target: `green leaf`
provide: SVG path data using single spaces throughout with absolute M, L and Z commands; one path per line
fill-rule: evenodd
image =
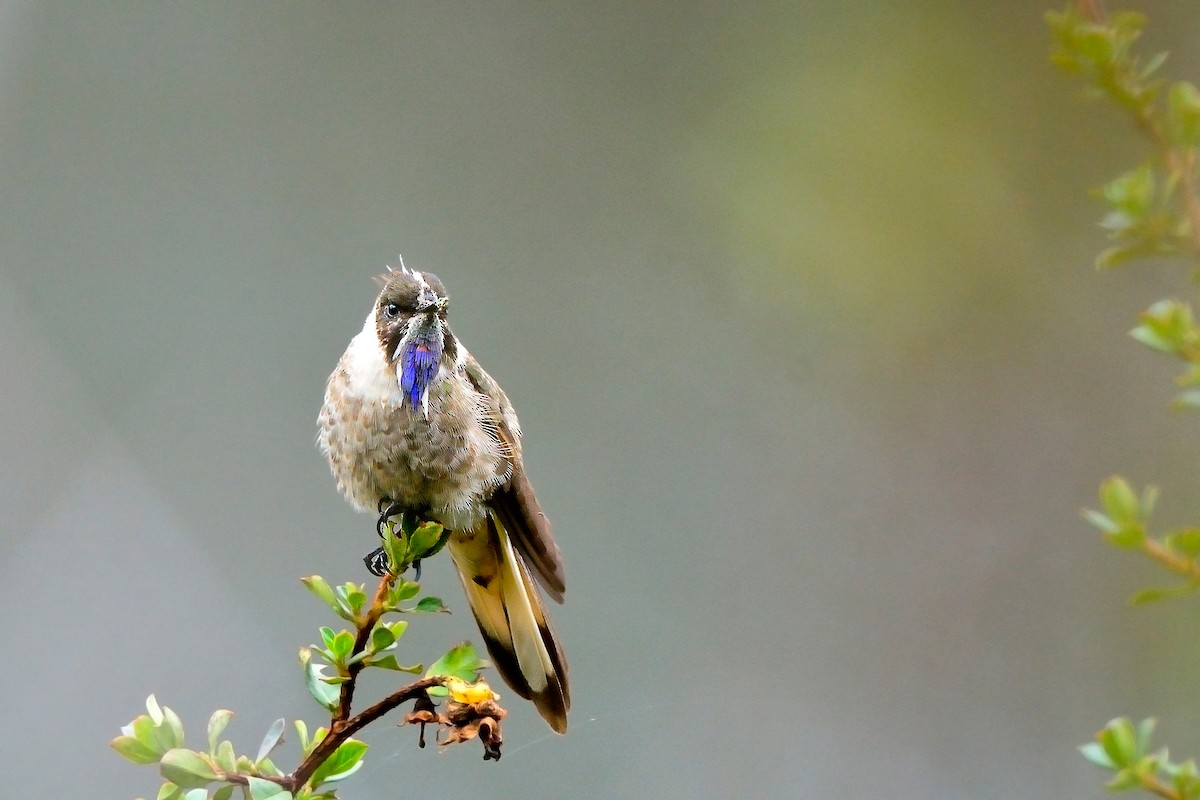
M 170 749 L 184 746 L 185 736 L 182 722 L 177 713 L 168 707 L 162 707 L 163 725 L 159 727 L 163 733 L 162 738 L 166 745 L 163 749 Z
M 184 796 L 183 789 L 170 782 L 164 782 L 159 791 L 157 796 L 157 800 L 179 800 Z
M 1157 502 L 1158 494 L 1158 488 L 1154 486 L 1146 486 L 1143 490 L 1141 500 L 1141 514 L 1144 519 L 1152 514 Z
M 1168 95 L 1168 106 L 1171 138 L 1178 144 L 1189 147 L 1200 144 L 1200 95 L 1195 86 L 1185 81 L 1179 81 L 1171 86 Z
M 418 664 L 410 666 L 403 666 L 398 663 L 394 655 L 389 653 L 385 655 L 375 657 L 365 660 L 370 666 L 415 674 L 420 674 L 423 668 L 423 664 Z
M 1198 335 L 1190 305 L 1179 301 L 1167 299 L 1156 302 L 1139 315 L 1140 325 L 1130 331 L 1130 335 L 1141 343 L 1157 351 L 1174 355 L 1181 355 L 1189 351 L 1194 344 Z
M 1119 548 L 1126 549 L 1137 549 L 1143 546 L 1146 540 L 1146 536 L 1144 528 L 1136 524 L 1122 527 L 1115 531 L 1106 535 L 1110 543 Z
M 1120 529 L 1120 528 L 1112 519 L 1100 512 L 1090 509 L 1083 509 L 1082 514 L 1086 521 L 1108 534 L 1114 533 Z
M 268 756 L 258 760 L 255 765 L 261 775 L 271 777 L 283 777 L 283 773 L 272 761 Z
M 1137 259 L 1168 255 L 1175 253 L 1175 249 L 1160 242 L 1139 240 L 1129 244 L 1112 247 L 1101 252 L 1096 259 L 1096 268 L 1102 270 L 1114 268 L 1129 261 Z
M 202 754 L 182 748 L 176 748 L 164 754 L 160 763 L 160 772 L 163 778 L 186 790 L 205 787 L 208 783 L 217 780 L 218 776 L 213 766 Z
M 408 549 L 406 540 L 395 534 L 393 525 L 390 521 L 385 527 L 382 545 L 389 558 L 390 571 L 394 574 L 400 574 L 410 563 L 407 553 Z
M 336 594 L 343 604 L 355 615 L 360 614 L 366 604 L 367 596 L 361 586 L 353 583 L 348 582 L 336 588 Z
M 1180 597 L 1196 591 L 1198 587 L 1193 584 L 1183 584 L 1175 587 L 1165 588 L 1150 588 L 1139 591 L 1131 598 L 1131 605 L 1138 606 Z
M 1100 489 L 1100 499 L 1108 516 L 1119 525 L 1123 526 L 1131 522 L 1138 522 L 1140 518 L 1140 505 L 1137 497 L 1128 483 L 1122 478 L 1114 475 L 1103 482 Z
M 435 662 L 426 673 L 426 677 L 439 676 L 454 676 L 473 683 L 478 677 L 478 671 L 486 664 L 478 656 L 474 647 L 470 642 L 463 642 L 453 648 Z M 446 696 L 445 688 L 435 686 L 430 689 L 429 693 L 438 696 Z
M 122 757 L 136 764 L 150 764 L 158 762 L 161 754 L 155 749 L 148 746 L 135 737 L 127 735 L 122 735 L 111 740 L 110 745 Z
M 416 596 L 420 591 L 420 584 L 415 582 L 404 580 L 398 580 L 394 590 L 394 595 L 398 601 L 408 600 Z
M 1146 718 L 1137 725 L 1136 732 L 1136 744 L 1137 752 L 1142 753 L 1149 752 L 1151 737 L 1157 724 L 1157 719 L 1153 718 Z M 1166 760 L 1164 755 L 1163 760 Z
M 1144 164 L 1121 175 L 1101 188 L 1101 197 L 1112 207 L 1127 214 L 1133 222 L 1143 219 L 1152 208 L 1155 192 L 1155 178 L 1153 168 L 1148 164 Z
M 1164 334 L 1149 324 L 1142 324 L 1130 330 L 1129 335 L 1138 342 L 1156 351 L 1172 355 L 1176 349 L 1176 341 L 1164 338 Z
M 298 719 L 294 721 L 294 726 L 297 732 L 298 742 L 303 754 L 307 755 L 310 748 L 310 743 L 306 723 L 302 720 Z
M 361 767 L 363 756 L 367 749 L 367 745 L 359 740 L 347 739 L 337 749 L 313 774 L 307 784 L 315 789 L 325 783 L 337 781 L 347 777 Z
M 1106 789 L 1113 793 L 1139 788 L 1141 781 L 1135 770 L 1131 767 L 1126 767 L 1118 770 L 1114 778 L 1105 784 Z
M 349 658 L 354 649 L 355 640 L 355 636 L 348 631 L 342 630 L 335 635 L 331 649 L 334 654 L 337 658 L 338 662 L 343 663 Z
M 1123 768 L 1131 766 L 1140 756 L 1137 744 L 1137 734 L 1131 721 L 1127 717 L 1111 720 L 1098 735 L 1098 740 L 1107 756 L 1117 768 Z
M 310 744 L 314 747 L 326 738 L 330 730 L 322 726 L 318 726 L 313 732 Z
M 313 697 L 320 705 L 330 711 L 335 711 L 339 706 L 340 690 L 323 681 L 323 665 L 312 664 L 312 651 L 308 647 L 303 647 L 299 650 L 301 663 L 304 669 L 306 686 Z
M 414 607 L 408 610 L 414 612 L 422 613 L 437 612 L 450 613 L 448 609 L 440 598 L 431 596 L 427 596 L 420 599 Z
M 440 524 L 433 522 L 425 522 L 416 529 L 409 538 L 408 551 L 410 560 L 417 560 L 426 558 L 434 554 L 441 543 L 444 528 Z
M 1090 742 L 1079 747 L 1079 750 L 1086 759 L 1096 765 L 1106 769 L 1115 769 L 1114 764 L 1105 751 L 1102 745 L 1098 742 Z
M 305 586 L 324 602 L 337 615 L 347 620 L 352 620 L 352 612 L 341 602 L 325 579 L 318 575 L 313 575 L 301 579 Z
M 215 756 L 217 749 L 220 736 L 234 715 L 233 711 L 221 709 L 216 711 L 212 714 L 208 723 L 207 730 L 208 752 Z
M 248 779 L 248 787 L 250 791 L 250 796 L 252 800 L 289 800 L 293 796 L 277 783 L 259 778 L 251 776 Z
M 279 718 L 271 726 L 261 742 L 256 758 L 254 759 L 256 764 L 262 761 L 281 741 L 285 724 L 284 718 Z
M 1165 537 L 1164 543 L 1169 549 L 1193 559 L 1200 554 L 1200 529 L 1189 528 L 1173 531 Z
M 136 739 L 160 755 L 168 748 L 161 747 L 155 724 L 149 715 L 144 714 L 139 716 L 126 726 L 121 729 L 123 733 Z M 162 719 L 160 711 L 158 718 Z
M 1200 792 L 1200 781 L 1197 777 L 1197 767 L 1194 759 L 1188 759 L 1178 764 L 1172 764 L 1164 760 L 1164 769 L 1173 780 L 1174 785 L 1180 796 L 1189 800 L 1194 800 Z
M 1114 44 L 1112 35 L 1106 30 L 1097 26 L 1079 29 L 1074 43 L 1076 51 L 1087 61 L 1100 65 L 1106 65 L 1111 63 L 1114 53 Z
M 197 788 L 187 792 L 182 796 L 182 800 L 208 800 L 208 791 L 204 788 Z
M 1139 77 L 1141 80 L 1145 80 L 1158 71 L 1168 58 L 1169 53 L 1164 51 L 1153 55 L 1140 72 Z
M 372 652 L 378 652 L 386 650 L 394 645 L 396 641 L 396 636 L 390 628 L 390 627 L 382 623 L 377 623 L 372 630 L 371 634 L 369 647 Z
M 234 784 L 229 784 L 216 790 L 212 796 L 212 800 L 231 800 L 236 787 Z
M 215 758 L 218 768 L 227 773 L 238 772 L 237 761 L 237 757 L 234 751 L 232 743 L 228 740 L 223 740 L 218 745 Z
M 150 694 L 147 698 L 146 702 L 146 706 L 149 716 L 155 727 L 160 726 L 163 721 L 163 716 L 154 694 Z

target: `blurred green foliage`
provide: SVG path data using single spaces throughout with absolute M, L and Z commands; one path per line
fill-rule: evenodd
M 1200 266 L 1200 198 L 1197 175 L 1197 148 L 1200 144 L 1200 91 L 1186 81 L 1169 82 L 1157 75 L 1168 55 L 1160 52 L 1143 61 L 1134 50 L 1146 22 L 1144 15 L 1127 11 L 1106 15 L 1095 1 L 1077 0 L 1064 11 L 1045 15 L 1056 43 L 1051 58 L 1056 65 L 1083 78 L 1089 95 L 1110 100 L 1125 112 L 1152 147 L 1145 162 L 1111 180 L 1098 194 L 1110 209 L 1101 223 L 1115 244 L 1097 257 L 1097 266 L 1108 269 L 1144 257 L 1178 257 Z M 1153 537 L 1148 526 L 1157 493 L 1151 486 L 1137 493 L 1126 480 L 1116 475 L 1104 481 L 1099 491 L 1101 510 L 1086 509 L 1083 516 L 1119 548 L 1139 551 L 1186 580 L 1171 587 L 1146 589 L 1133 596 L 1134 604 L 1188 594 L 1200 587 L 1200 528 L 1182 528 Z M 1088 760 L 1115 774 L 1106 786 L 1112 791 L 1142 789 L 1160 797 L 1190 800 L 1200 797 L 1200 781 L 1194 760 L 1172 763 L 1165 748 L 1153 752 L 1149 743 L 1155 720 L 1138 723 L 1122 717 L 1109 722 L 1081 751 Z M 1166 298 L 1149 306 L 1130 335 L 1143 345 L 1183 361 L 1186 367 L 1176 381 L 1183 389 L 1174 402 L 1178 408 L 1200 407 L 1200 358 L 1200 334 L 1191 303 Z

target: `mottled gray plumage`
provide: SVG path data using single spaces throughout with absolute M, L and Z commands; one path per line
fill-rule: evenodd
M 435 275 L 400 268 L 380 278 L 382 288 L 373 310 L 330 376 L 318 422 L 318 445 L 328 458 L 340 491 L 360 510 L 376 512 L 381 502 L 392 502 L 437 521 L 452 531 L 448 547 L 489 651 L 501 676 L 520 696 L 531 699 L 553 729 L 565 733 L 570 702 L 566 661 L 530 574 L 559 603 L 565 589 L 561 556 L 523 470 L 518 420 L 504 392 L 459 343 L 446 323 L 447 295 Z

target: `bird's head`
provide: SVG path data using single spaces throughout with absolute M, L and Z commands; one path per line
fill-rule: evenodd
M 448 299 L 444 285 L 434 274 L 407 269 L 403 266 L 379 277 L 381 289 L 375 308 L 376 333 L 388 363 L 395 366 L 400 387 L 414 409 L 420 409 L 428 415 L 428 391 L 441 363 L 453 364 L 456 357 L 457 344 L 446 322 Z

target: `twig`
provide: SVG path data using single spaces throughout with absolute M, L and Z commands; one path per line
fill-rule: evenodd
M 357 629 L 353 654 L 358 654 L 364 650 L 374 627 L 384 612 L 385 598 L 397 576 L 385 574 L 381 579 L 366 615 L 362 620 L 356 621 Z M 331 732 L 338 723 L 349 719 L 357 676 L 364 666 L 364 661 L 350 663 L 347 669 L 349 679 L 341 685 L 338 709 L 331 721 Z
M 327 735 L 313 749 L 295 771 L 277 782 L 292 792 L 302 787 L 318 768 L 354 733 L 404 703 L 422 696 L 428 688 L 443 684 L 444 678 L 440 676 L 427 677 L 413 682 L 399 689 L 355 716 L 351 717 L 351 707 L 358 676 L 365 665 L 365 661 L 352 661 L 347 668 L 347 680 L 341 684 L 338 709 L 333 713 Z M 387 596 L 397 576 L 388 574 L 382 577 L 366 614 L 355 622 L 357 630 L 352 655 L 357 655 L 367 648 L 372 631 L 385 611 Z
M 321 764 L 333 754 L 341 744 L 359 730 L 407 701 L 419 698 L 429 688 L 442 685 L 445 680 L 444 676 L 433 676 L 415 681 L 403 687 L 351 718 L 335 721 L 326 736 L 309 754 L 294 772 L 278 782 L 292 792 L 303 786 Z
M 1150 557 L 1172 571 L 1187 577 L 1196 583 L 1200 583 L 1200 564 L 1167 548 L 1163 543 L 1155 539 L 1147 537 L 1142 544 L 1142 550 Z

